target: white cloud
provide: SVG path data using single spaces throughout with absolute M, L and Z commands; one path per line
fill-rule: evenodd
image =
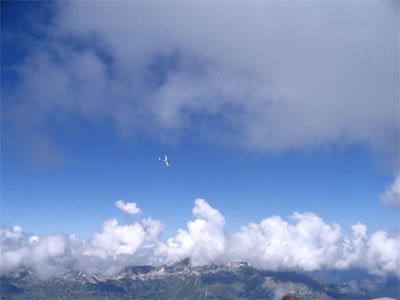
M 385 193 L 381 194 L 380 197 L 381 201 L 386 205 L 397 207 L 400 207 L 400 176 L 397 176 L 393 183 L 390 184 L 388 188 L 386 188 Z
M 338 257 L 341 241 L 344 238 L 340 228 L 336 223 L 332 226 L 325 224 L 322 219 L 311 213 L 302 214 L 296 213 L 292 217 L 297 223 L 292 225 L 276 216 L 265 219 L 259 224 L 250 223 L 248 227 L 242 227 L 241 231 L 234 234 L 232 244 L 234 257 L 241 257 L 248 260 L 252 264 L 271 269 L 299 269 L 311 271 L 326 268 L 334 268 L 334 263 Z
M 135 202 L 129 202 L 125 203 L 121 200 L 117 200 L 119 201 L 115 202 L 115 206 L 125 213 L 134 215 L 137 214 L 141 213 L 141 211 Z
M 209 263 L 214 261 L 218 261 L 222 259 L 222 255 L 226 254 L 226 244 L 227 242 L 223 228 L 225 224 L 225 219 L 218 210 L 214 209 L 203 199 L 196 199 L 193 214 L 197 219 L 187 223 L 188 230 L 179 230 L 177 235 L 168 239 L 167 242 L 160 246 L 159 253 L 165 257 L 167 262 L 179 261 L 187 257 L 190 257 L 194 265 L 200 265 Z
M 400 236 L 391 236 L 383 230 L 369 235 L 365 225 L 358 223 L 351 227 L 352 235 L 346 235 L 338 224 L 327 225 L 320 217 L 312 213 L 294 213 L 288 222 L 277 216 L 268 217 L 258 224 L 252 223 L 242 227 L 240 231 L 228 234 L 224 231 L 225 219 L 219 211 L 213 208 L 204 199 L 196 199 L 193 211 L 196 220 L 188 222 L 187 229 L 179 229 L 177 234 L 164 241 L 159 238 L 165 227 L 162 222 L 148 218 L 122 226 L 115 218 L 103 222 L 101 232 L 96 232 L 87 240 L 80 240 L 75 235 L 58 234 L 43 236 L 28 235 L 18 226 L 8 228 L 0 227 L 1 271 L 6 272 L 24 265 L 33 268 L 40 277 L 63 274 L 68 270 L 83 270 L 89 274 L 113 275 L 129 265 L 153 265 L 168 264 L 189 257 L 194 265 L 200 265 L 216 262 L 247 261 L 257 268 L 272 270 L 307 270 L 363 268 L 373 274 L 384 276 L 388 274 L 400 275 L 399 270 Z
M 85 254 L 98 256 L 102 258 L 106 258 L 110 255 L 114 260 L 120 254 L 134 254 L 139 248 L 143 242 L 145 236 L 145 232 L 142 226 L 138 223 L 122 226 L 118 225 L 118 221 L 115 219 L 110 219 L 102 223 L 103 232 L 99 233 L 94 233 L 91 240 L 91 245 L 90 252 L 86 252 Z
M 367 250 L 363 262 L 371 272 L 380 275 L 391 273 L 399 275 L 400 259 L 399 255 L 400 253 L 400 238 L 394 239 L 389 237 L 387 232 L 383 231 L 379 231 L 371 235 L 367 242 Z

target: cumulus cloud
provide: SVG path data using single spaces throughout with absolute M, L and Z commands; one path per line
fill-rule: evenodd
M 390 184 L 388 188 L 386 188 L 385 193 L 381 194 L 380 197 L 381 201 L 386 205 L 397 207 L 400 207 L 400 176 L 398 176 L 394 181 L 394 182 Z
M 269 217 L 258 223 L 251 223 L 234 233 L 224 232 L 225 218 L 217 209 L 213 208 L 203 199 L 196 199 L 193 211 L 195 220 L 187 222 L 187 228 L 178 230 L 177 234 L 163 241 L 160 237 L 165 227 L 164 223 L 149 217 L 123 226 L 115 219 L 110 219 L 103 222 L 101 231 L 94 233 L 89 240 L 82 240 L 73 235 L 59 234 L 44 236 L 38 236 L 25 233 L 19 226 L 0 229 L 1 253 L 1 272 L 11 271 L 23 266 L 31 267 L 42 277 L 62 274 L 70 270 L 82 270 L 89 274 L 112 275 L 131 265 L 152 265 L 169 264 L 190 257 L 193 265 L 202 265 L 215 262 L 247 261 L 257 268 L 272 270 L 299 270 L 312 271 L 324 269 L 347 269 L 355 267 L 362 268 L 373 274 L 384 276 L 389 274 L 400 275 L 399 266 L 400 236 L 390 236 L 386 231 L 379 231 L 369 235 L 365 224 L 357 223 L 351 227 L 351 235 L 346 235 L 338 224 L 327 224 L 318 216 L 310 212 L 293 214 L 288 221 L 278 216 Z
M 127 214 L 131 214 L 133 215 L 141 213 L 141 211 L 140 209 L 135 202 L 129 202 L 125 203 L 121 200 L 117 200 L 119 201 L 115 202 L 115 206 L 119 208 L 123 212 Z
M 302 214 L 296 213 L 292 217 L 297 223 L 292 225 L 276 216 L 265 219 L 259 224 L 251 223 L 233 236 L 233 250 L 236 256 L 246 258 L 251 264 L 260 265 L 264 268 L 278 269 L 284 267 L 291 269 L 299 268 L 305 270 L 310 271 L 333 266 L 338 257 L 339 246 L 343 237 L 340 227 L 336 224 L 332 226 L 325 224 L 322 219 L 311 213 Z
M 193 264 L 198 265 L 206 264 L 215 261 L 220 261 L 222 257 L 226 252 L 226 238 L 223 228 L 225 224 L 225 219 L 218 210 L 214 209 L 203 199 L 196 199 L 193 214 L 197 219 L 187 223 L 188 230 L 179 230 L 177 235 L 168 239 L 166 243 L 158 250 L 160 254 L 166 257 L 167 262 L 172 262 L 181 260 L 187 257 L 190 257 Z

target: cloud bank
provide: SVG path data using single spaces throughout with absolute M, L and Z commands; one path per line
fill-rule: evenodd
M 225 219 L 219 211 L 213 208 L 204 199 L 196 199 L 193 211 L 195 219 L 187 223 L 187 228 L 178 230 L 177 234 L 164 241 L 159 238 L 165 227 L 164 223 L 149 217 L 126 225 L 120 225 L 117 219 L 110 219 L 103 222 L 101 231 L 95 233 L 87 240 L 82 240 L 73 235 L 61 234 L 38 236 L 26 233 L 18 226 L 0 228 L 1 264 L 1 272 L 8 272 L 22 266 L 32 267 L 40 277 L 62 274 L 70 270 L 83 271 L 89 274 L 100 274 L 110 276 L 120 271 L 126 266 L 147 264 L 152 265 L 170 264 L 189 257 L 193 265 L 202 265 L 214 262 L 247 261 L 257 268 L 272 270 L 299 270 L 312 271 L 324 269 L 347 269 L 356 267 L 365 269 L 372 274 L 383 276 L 390 275 L 400 275 L 399 270 L 400 236 L 390 236 L 386 231 L 379 231 L 369 235 L 365 225 L 358 223 L 352 226 L 350 235 L 344 234 L 338 224 L 327 225 L 319 216 L 309 212 L 303 213 L 295 212 L 288 222 L 277 216 L 268 217 L 259 223 L 252 223 L 242 227 L 239 232 L 228 233 L 224 231 Z
M 389 1 L 377 2 L 240 2 L 236 3 L 166 2 L 156 4 L 151 2 L 101 2 L 63 1 L 48 10 L 50 24 L 44 26 L 38 17 L 35 26 L 42 39 L 30 39 L 32 44 L 26 58 L 12 66 L 18 77 L 17 89 L 5 94 L 7 99 L 16 99 L 6 112 L 6 121 L 12 123 L 19 136 L 38 136 L 44 141 L 37 147 L 46 148 L 58 158 L 57 146 L 50 137 L 48 127 L 49 121 L 64 129 L 75 119 L 81 118 L 98 128 L 110 124 L 121 138 L 129 138 L 138 130 L 158 137 L 178 138 L 188 133 L 200 138 L 257 151 L 278 153 L 290 149 L 313 149 L 332 145 L 367 144 L 392 163 L 398 158 L 399 115 L 398 66 L 399 62 L 398 3 Z

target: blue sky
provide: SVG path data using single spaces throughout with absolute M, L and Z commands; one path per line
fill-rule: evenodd
M 143 212 L 142 216 L 121 217 L 127 222 L 149 216 L 167 223 L 163 238 L 169 237 L 193 218 L 191 211 L 195 198 L 203 198 L 226 217 L 226 232 L 238 231 L 241 226 L 276 215 L 286 219 L 295 212 L 313 212 L 329 224 L 338 222 L 347 233 L 351 225 L 361 222 L 372 232 L 382 229 L 394 233 L 398 227 L 398 209 L 379 200 L 398 175 L 398 10 L 395 2 L 342 4 L 338 2 L 321 3 L 235 3 L 228 7 L 228 3 L 188 4 L 171 3 L 39 2 L 2 1 L 2 158 L 1 219 L 6 226 L 19 225 L 27 232 L 38 234 L 71 233 L 86 238 L 96 231 L 103 220 L 122 215 L 114 205 L 117 200 L 137 203 Z M 166 153 L 173 165 L 169 169 L 156 160 Z

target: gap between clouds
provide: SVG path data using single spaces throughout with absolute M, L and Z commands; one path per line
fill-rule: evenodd
M 61 234 L 38 236 L 24 232 L 20 226 L 0 227 L 1 272 L 13 271 L 22 266 L 30 267 L 41 277 L 60 275 L 72 270 L 85 272 L 90 275 L 99 274 L 110 277 L 130 265 L 153 265 L 170 264 L 189 257 L 193 265 L 202 265 L 216 262 L 247 261 L 258 269 L 279 270 L 300 270 L 311 271 L 325 269 L 337 269 L 362 268 L 373 274 L 382 276 L 391 275 L 400 275 L 399 270 L 400 236 L 391 236 L 385 231 L 379 231 L 369 235 L 366 226 L 360 223 L 351 226 L 351 235 L 344 234 L 338 224 L 327 225 L 319 216 L 309 212 L 301 213 L 295 212 L 287 221 L 278 216 L 269 217 L 258 223 L 250 223 L 239 231 L 231 233 L 224 232 L 225 218 L 218 210 L 213 208 L 203 199 L 197 199 L 193 210 L 194 220 L 187 222 L 187 229 L 179 229 L 176 235 L 163 241 L 159 238 L 166 225 L 162 222 L 148 217 L 123 226 L 114 218 L 102 222 L 102 230 L 93 234 L 89 240 L 78 239 L 75 235 Z M 121 203 L 121 210 L 128 206 L 139 210 L 135 203 Z

